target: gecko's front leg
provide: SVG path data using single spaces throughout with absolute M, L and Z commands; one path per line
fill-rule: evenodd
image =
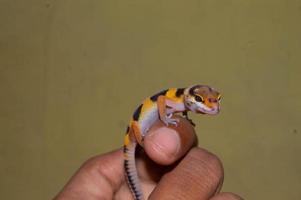
M 177 126 L 177 124 L 179 121 L 179 119 L 176 119 L 172 118 L 173 114 L 174 113 L 171 113 L 167 115 L 166 108 L 168 106 L 167 103 L 168 99 L 164 96 L 162 95 L 158 97 L 157 102 L 158 109 L 160 120 L 167 126 L 171 124 Z
M 191 125 L 195 127 L 197 125 L 192 121 L 193 120 L 188 117 L 188 112 L 187 111 L 183 111 L 182 113 L 185 118 L 185 119 L 189 121 Z

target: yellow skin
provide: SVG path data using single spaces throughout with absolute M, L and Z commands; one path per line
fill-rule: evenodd
M 196 85 L 186 88 L 171 88 L 160 92 L 144 100 L 142 104 L 137 108 L 130 122 L 124 141 L 124 159 L 125 157 L 124 166 L 127 180 L 135 200 L 144 200 L 138 177 L 135 164 L 135 151 L 137 143 L 143 147 L 143 139 L 154 122 L 159 119 L 167 125 L 165 126 L 173 125 L 177 126 L 178 119 L 171 118 L 174 113 L 182 112 L 185 117 L 194 125 L 194 123 L 188 118 L 187 111 L 191 111 L 195 113 L 214 115 L 219 113 L 221 96 L 219 92 L 209 86 L 203 85 Z

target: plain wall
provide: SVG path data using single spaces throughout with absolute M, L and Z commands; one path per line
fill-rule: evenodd
M 164 88 L 189 86 L 196 83 L 212 85 L 223 94 L 222 111 L 218 117 L 193 115 L 201 145 L 220 157 L 223 162 L 225 171 L 224 191 L 233 191 L 248 199 L 301 200 L 301 122 L 301 66 L 301 0 L 232 0 L 227 1 L 207 0 L 130 1 L 68 0 L 61 1 L 47 0 L 0 0 L 0 164 L 0 199 L 25 200 L 51 199 L 85 160 L 92 156 L 118 148 L 122 145 L 125 128 L 132 112 L 142 99 Z

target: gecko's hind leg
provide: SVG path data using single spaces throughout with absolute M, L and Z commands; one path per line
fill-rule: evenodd
M 144 139 L 142 134 L 140 130 L 139 124 L 135 121 L 133 122 L 132 122 L 131 126 L 131 130 L 133 133 L 139 145 L 143 147 L 143 141 Z

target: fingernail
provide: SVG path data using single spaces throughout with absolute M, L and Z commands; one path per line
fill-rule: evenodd
M 174 158 L 179 151 L 180 147 L 180 139 L 178 133 L 174 130 L 166 127 L 162 127 L 155 130 L 149 136 L 149 138 L 154 145 L 153 147 L 157 152 L 158 153 L 165 157 L 170 159 L 170 157 Z

